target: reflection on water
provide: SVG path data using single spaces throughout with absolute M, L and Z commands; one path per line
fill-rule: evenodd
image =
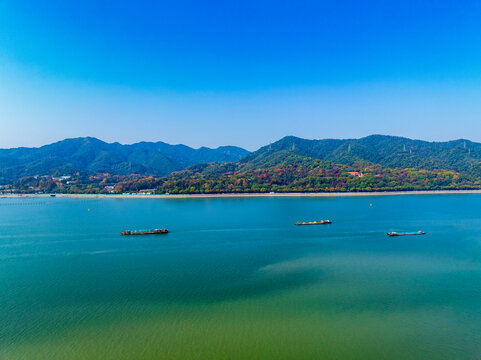
M 476 359 L 481 351 L 481 232 L 481 198 L 477 195 L 432 195 L 422 196 L 347 198 L 281 198 L 169 200 L 127 199 L 0 199 L 0 358 L 5 359 L 406 359 Z M 118 236 L 122 229 L 169 227 L 170 235 L 128 238 Z M 333 224 L 326 226 L 295 227 L 295 220 L 333 219 Z M 426 230 L 427 236 L 390 238 L 385 235 L 387 231 L 413 231 Z

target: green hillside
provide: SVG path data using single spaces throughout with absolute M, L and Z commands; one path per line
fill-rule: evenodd
M 290 136 L 263 147 L 252 153 L 233 147 L 213 149 L 202 148 L 195 150 L 182 145 L 170 145 L 162 143 L 140 143 L 132 145 L 108 144 L 95 139 L 73 139 L 36 149 L 16 149 L 0 151 L 0 171 L 4 176 L 17 177 L 15 185 L 19 191 L 98 192 L 135 192 L 145 189 L 159 193 L 201 193 L 252 192 L 375 191 L 467 189 L 481 188 L 481 144 L 463 140 L 444 142 L 430 142 L 390 136 L 374 135 L 359 139 L 333 140 L 308 140 Z M 77 169 L 82 169 L 67 182 L 60 179 L 31 176 L 46 171 L 60 175 L 71 172 Z
M 375 164 L 390 168 L 410 168 L 431 170 L 438 169 L 446 169 L 478 175 L 481 175 L 481 144 L 465 140 L 458 140 L 446 142 L 430 142 L 391 136 L 374 135 L 359 139 L 335 140 L 308 140 L 289 136 L 245 156 L 240 162 L 249 163 L 252 168 L 265 166 L 267 164 L 272 165 L 277 153 L 285 152 L 346 165 L 361 164 L 371 165 Z
M 0 149 L 0 183 L 10 183 L 27 176 L 58 175 L 71 175 L 79 172 L 92 174 L 101 173 L 107 173 L 115 175 L 125 175 L 134 174 L 163 176 L 175 171 L 181 170 L 193 164 L 207 162 L 229 162 L 236 161 L 249 152 L 243 149 L 232 146 L 226 146 L 215 149 L 205 148 L 194 149 L 184 145 L 171 145 L 161 142 L 142 142 L 130 145 L 122 145 L 118 143 L 107 143 L 95 138 L 82 138 L 68 139 L 38 148 L 28 148 Z

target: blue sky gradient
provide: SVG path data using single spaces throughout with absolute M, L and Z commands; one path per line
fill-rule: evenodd
M 107 141 L 134 142 L 143 140 L 182 143 L 196 147 L 231 144 L 253 149 L 286 135 L 295 135 L 308 138 L 359 137 L 376 132 L 432 140 L 444 140 L 464 137 L 481 142 L 481 2 L 477 1 L 262 1 L 80 1 L 4 1 L 0 3 L 0 147 L 36 146 L 67 137 L 95 136 Z

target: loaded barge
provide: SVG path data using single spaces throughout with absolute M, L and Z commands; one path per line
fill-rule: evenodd
M 119 234 L 124 235 L 152 235 L 167 234 L 169 230 L 165 229 L 154 229 L 156 230 L 138 231 L 133 231 L 127 230 L 129 231 L 123 231 Z
M 427 232 L 419 231 L 417 232 L 400 232 L 402 233 L 394 232 L 388 232 L 387 235 L 390 236 L 400 236 L 417 235 L 425 235 L 426 233 Z
M 318 225 L 329 224 L 333 223 L 329 220 L 319 220 L 321 221 L 317 221 L 301 222 L 296 222 L 295 225 Z

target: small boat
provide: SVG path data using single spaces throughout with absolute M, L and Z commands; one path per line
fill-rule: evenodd
M 155 230 L 139 231 L 133 231 L 127 230 L 128 231 L 123 231 L 119 234 L 124 235 L 152 235 L 167 234 L 169 230 L 165 229 L 153 229 Z
M 318 225 L 329 224 L 333 223 L 329 220 L 319 220 L 321 221 L 317 221 L 301 222 L 296 222 L 295 225 Z
M 399 232 L 401 233 L 395 232 L 388 232 L 387 235 L 390 236 L 400 236 L 417 235 L 423 235 L 427 233 L 422 231 L 418 231 L 416 232 Z

